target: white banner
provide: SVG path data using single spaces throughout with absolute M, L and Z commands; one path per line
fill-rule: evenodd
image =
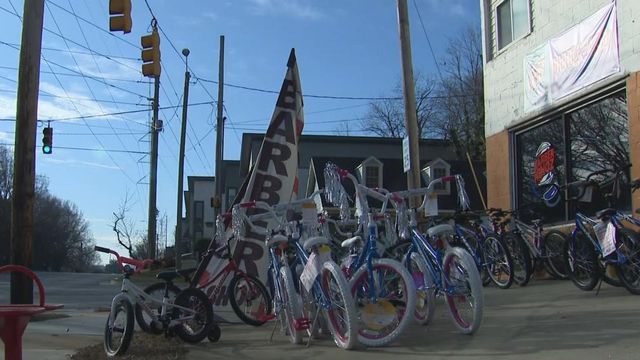
M 524 60 L 524 106 L 525 112 L 538 109 L 573 93 L 610 75 L 620 72 L 617 29 L 617 9 L 616 2 L 612 2 L 591 16 L 562 34 L 553 38 L 527 55 Z
M 263 201 L 272 205 L 289 202 L 296 196 L 298 189 L 298 147 L 300 135 L 304 125 L 303 102 L 299 76 L 294 49 L 292 49 L 287 64 L 288 68 L 278 97 L 273 115 L 255 163 L 252 168 L 241 202 L 258 201 Z M 247 225 L 245 238 L 234 240 L 230 248 L 235 249 L 233 255 L 239 266 L 245 269 L 247 273 L 259 277 L 266 285 L 267 273 L 267 254 L 264 242 L 265 236 L 253 231 Z M 222 259 L 214 256 L 197 281 L 200 286 L 208 283 L 216 274 L 214 270 L 220 268 L 219 263 Z M 228 304 L 226 291 L 222 291 L 219 299 L 214 299 L 214 305 L 226 307 Z M 214 282 L 204 291 L 209 295 L 213 290 Z M 258 225 L 266 228 L 267 223 L 258 223 Z M 251 215 L 253 209 L 247 209 L 247 215 Z M 227 241 L 218 239 L 217 242 L 221 244 Z M 231 236 L 231 232 L 227 230 L 227 236 Z

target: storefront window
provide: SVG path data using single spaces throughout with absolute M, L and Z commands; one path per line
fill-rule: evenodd
M 536 159 L 536 152 L 542 142 L 548 142 L 555 150 L 555 181 L 562 185 L 568 182 L 585 179 L 590 173 L 599 170 L 620 168 L 629 163 L 628 124 L 627 106 L 625 93 L 624 91 L 576 110 L 561 114 L 555 119 L 516 135 L 517 159 L 517 208 L 532 208 L 543 215 L 547 222 L 563 222 L 572 219 L 577 209 L 589 215 L 610 205 L 600 192 L 593 192 L 590 202 L 572 202 L 567 204 L 562 197 L 556 204 L 551 205 L 542 201 L 541 187 L 534 180 L 538 174 L 534 174 Z M 623 186 L 614 200 L 617 208 L 627 211 L 630 207 L 630 193 L 628 187 Z

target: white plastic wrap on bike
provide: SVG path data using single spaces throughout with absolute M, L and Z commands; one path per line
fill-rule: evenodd
M 602 248 L 603 257 L 609 255 L 615 251 L 615 237 L 616 229 L 614 225 L 610 222 L 600 222 L 592 227 L 594 230 Z
M 314 246 L 326 244 L 326 245 L 330 244 L 329 240 L 326 238 L 322 236 L 312 236 L 314 237 L 310 237 L 305 240 L 304 241 L 303 248 L 304 246 L 305 251 L 310 252 Z
M 217 243 L 222 244 L 226 241 L 226 233 L 225 228 L 224 221 L 221 217 L 217 217 L 216 222 L 216 229 L 215 238 Z
M 350 247 L 356 243 L 362 240 L 360 236 L 355 236 L 353 237 L 352 237 L 343 241 L 342 240 L 341 247 L 345 248 L 349 248 Z
M 278 245 L 282 243 L 288 243 L 288 238 L 285 236 L 281 234 L 275 234 L 267 239 L 267 246 L 270 247 Z
M 470 203 L 468 195 L 465 189 L 465 184 L 464 180 L 460 174 L 456 175 L 456 181 L 458 196 L 459 205 L 462 210 L 469 210 L 470 208 Z
M 349 219 L 350 212 L 349 207 L 348 197 L 344 188 L 341 182 L 341 178 L 337 170 L 337 166 L 329 161 L 325 166 L 324 172 L 325 186 L 324 193 L 326 201 L 339 207 L 340 213 L 340 217 L 343 221 Z
M 245 209 L 238 206 L 234 206 L 232 210 L 232 225 L 233 233 L 236 239 L 240 239 L 244 234 L 244 219 Z

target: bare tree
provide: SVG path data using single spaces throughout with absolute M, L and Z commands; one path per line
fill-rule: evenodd
M 127 218 L 127 215 L 130 210 L 131 194 L 127 191 L 124 198 L 117 211 L 113 212 L 114 220 L 112 228 L 116 234 L 118 243 L 128 251 L 130 257 L 134 258 L 134 245 L 133 241 L 136 235 L 135 224 L 132 219 Z
M 11 198 L 13 183 L 13 160 L 12 155 L 8 147 L 0 146 L 0 199 L 4 200 L 8 200 Z
M 406 136 L 404 116 L 404 104 L 402 88 L 399 83 L 394 89 L 391 96 L 371 103 L 367 114 L 360 124 L 363 130 L 368 130 L 380 136 L 400 138 Z M 433 118 L 435 110 L 434 103 L 431 99 L 435 92 L 437 83 L 433 79 L 417 74 L 415 78 L 416 104 L 416 108 L 418 123 L 418 130 L 421 137 L 433 136 L 432 129 L 429 125 Z
M 459 157 L 465 157 L 467 152 L 473 160 L 485 160 L 484 109 L 483 84 L 483 68 L 480 33 L 476 28 L 470 27 L 457 37 L 450 40 L 442 66 L 443 72 L 438 90 L 437 105 L 438 118 L 433 124 L 444 137 L 452 142 L 455 147 Z

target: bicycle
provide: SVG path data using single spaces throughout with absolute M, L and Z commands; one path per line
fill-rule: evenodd
M 453 245 L 461 245 L 472 257 L 481 275 L 483 286 L 492 282 L 498 287 L 502 289 L 508 289 L 512 284 L 514 280 L 514 269 L 512 256 L 503 238 L 499 236 L 484 225 L 479 217 L 472 212 L 468 211 L 460 211 L 449 218 L 454 220 L 453 230 L 454 229 Z M 462 225 L 469 224 L 469 227 Z
M 621 283 L 631 294 L 640 295 L 640 236 L 634 231 L 624 226 L 623 222 L 628 222 L 635 226 L 640 226 L 640 221 L 613 208 L 609 207 L 597 212 L 595 220 L 580 212 L 575 214 L 575 227 L 564 247 L 565 262 L 572 282 L 580 289 L 586 291 L 593 290 L 598 284 L 598 293 L 602 282 L 605 278 L 605 266 L 612 266 L 616 269 Z M 585 180 L 569 183 L 559 189 L 569 190 L 574 187 L 578 189 L 578 195 L 571 197 L 567 196 L 567 201 L 582 199 L 588 186 L 598 189 L 613 183 L 615 187 L 628 165 L 621 169 L 596 171 L 588 175 Z M 612 176 L 601 181 L 595 181 L 593 177 L 612 172 Z M 604 195 L 612 206 L 613 193 L 608 193 Z M 631 183 L 633 192 L 638 188 L 638 179 Z
M 129 278 L 134 274 L 153 263 L 153 260 L 137 260 L 121 256 L 113 250 L 95 245 L 93 250 L 114 255 L 118 264 L 122 268 L 123 276 L 121 291 L 113 298 L 108 318 L 105 326 L 104 343 L 104 349 L 107 356 L 112 357 L 124 354 L 129 346 L 133 335 L 134 325 L 134 304 L 141 307 L 141 311 L 153 319 L 149 324 L 150 328 L 168 335 L 176 334 L 183 340 L 190 343 L 196 343 L 202 341 L 208 334 L 213 325 L 213 311 L 205 294 L 195 288 L 189 288 L 178 292 L 173 302 L 169 297 L 170 281 L 178 275 L 174 272 L 159 273 L 157 277 L 165 281 L 165 288 L 163 297 L 159 299 L 150 295 L 133 283 Z M 146 301 L 159 306 L 159 313 L 146 304 Z
M 450 241 L 455 235 L 455 228 L 449 224 L 442 224 L 429 227 L 426 236 L 418 230 L 416 212 L 425 209 L 428 199 L 436 185 L 448 181 L 459 181 L 459 175 L 442 177 L 431 181 L 427 187 L 391 193 L 387 195 L 394 205 L 399 218 L 398 223 L 400 233 L 410 241 L 403 259 L 403 264 L 412 274 L 418 290 L 420 302 L 415 315 L 419 323 L 424 325 L 428 324 L 435 311 L 435 298 L 440 295 L 444 295 L 455 327 L 464 334 L 472 334 L 479 329 L 483 316 L 484 301 L 481 278 L 474 260 L 467 250 L 460 247 L 451 246 Z M 422 203 L 415 209 L 407 209 L 407 199 L 420 195 L 424 196 Z M 462 305 L 467 305 L 471 308 L 463 313 Z
M 379 258 L 377 247 L 378 237 L 376 219 L 371 212 L 365 214 L 367 206 L 366 195 L 386 199 L 383 195 L 360 184 L 353 175 L 329 162 L 325 168 L 325 192 L 328 202 L 341 205 L 341 213 L 345 214 L 345 202 L 339 199 L 345 199 L 346 193 L 341 184 L 342 179 L 349 179 L 354 185 L 358 210 L 359 233 L 366 227 L 367 234 L 364 240 L 358 235 L 342 241 L 341 246 L 349 249 L 349 255 L 343 265 L 343 270 L 349 280 L 351 291 L 359 311 L 360 318 L 358 339 L 361 344 L 373 347 L 385 345 L 395 340 L 408 326 L 416 303 L 416 292 L 411 274 L 396 260 Z
M 565 234 L 557 230 L 545 231 L 542 219 L 530 219 L 530 224 L 526 223 L 518 218 L 518 211 L 505 211 L 499 208 L 488 209 L 493 223 L 498 233 L 502 234 L 512 253 L 516 269 L 514 281 L 521 286 L 526 286 L 532 277 L 535 269 L 540 265 L 555 279 L 568 279 L 568 274 L 564 265 L 563 248 L 566 241 Z M 510 228 L 508 232 L 504 229 L 508 224 Z
M 264 284 L 256 277 L 247 273 L 240 268 L 236 260 L 232 255 L 235 252 L 231 250 L 230 242 L 234 237 L 227 237 L 226 243 L 218 249 L 214 249 L 216 242 L 212 242 L 210 247 L 203 256 L 198 266 L 195 270 L 195 274 L 191 279 L 187 278 L 191 286 L 205 291 L 211 303 L 215 304 L 220 297 L 226 295 L 233 310 L 240 320 L 247 324 L 254 326 L 260 326 L 267 322 L 272 309 L 272 300 Z M 225 239 L 225 221 L 231 220 L 232 214 L 223 214 L 216 217 L 216 231 L 215 240 Z M 210 273 L 214 274 L 210 277 L 202 277 L 208 265 L 216 256 L 216 268 Z M 224 286 L 229 278 L 228 287 Z M 222 266 L 225 261 L 226 265 Z

